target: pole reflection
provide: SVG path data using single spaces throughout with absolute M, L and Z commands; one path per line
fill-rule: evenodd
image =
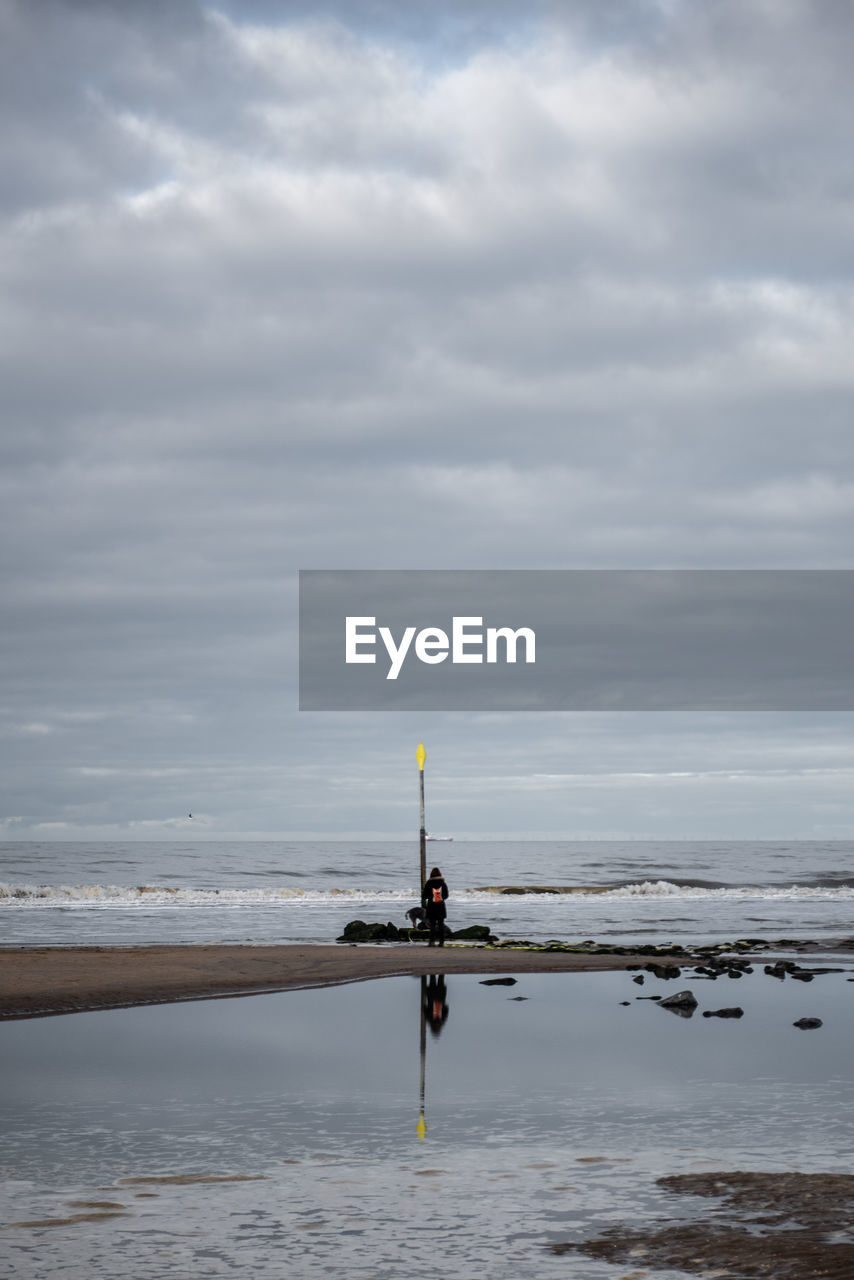
M 428 1025 L 434 1038 L 438 1038 L 449 1016 L 446 979 L 443 974 L 421 975 L 420 986 L 420 1071 L 419 1114 L 417 1126 L 417 1135 L 420 1142 L 426 1135 L 426 1059 L 427 1031 Z

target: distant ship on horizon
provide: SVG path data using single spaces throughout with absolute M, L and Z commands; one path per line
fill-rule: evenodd
M 429 832 L 425 834 L 425 840 L 433 842 L 452 842 L 454 837 L 448 836 L 435 835 Z

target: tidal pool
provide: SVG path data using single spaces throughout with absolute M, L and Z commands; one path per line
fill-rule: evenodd
M 706 983 L 687 971 L 676 982 L 622 973 L 521 976 L 515 985 L 487 985 L 476 977 L 396 978 L 323 989 L 36 1019 L 0 1024 L 3 1064 L 3 1222 L 0 1255 L 21 1280 L 226 1275 L 305 1277 L 351 1275 L 363 1280 L 446 1275 L 468 1280 L 516 1280 L 521 1275 L 599 1280 L 637 1274 L 647 1280 L 676 1280 L 686 1273 L 556 1254 L 551 1247 L 614 1227 L 639 1227 L 667 1216 L 695 1220 L 709 1210 L 659 1187 L 656 1178 L 718 1170 L 850 1173 L 854 1110 L 850 1055 L 854 986 L 848 973 L 824 975 L 807 984 L 768 978 L 759 966 L 752 976 Z M 650 999 L 689 987 L 700 1003 L 692 1018 L 677 1017 Z M 740 1019 L 702 1018 L 702 1012 L 738 1004 L 745 1012 Z M 801 1031 L 791 1024 L 804 1016 L 822 1019 L 819 1030 Z

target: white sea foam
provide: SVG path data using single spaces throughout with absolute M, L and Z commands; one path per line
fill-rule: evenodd
M 69 907 L 189 907 L 330 906 L 345 902 L 397 909 L 401 904 L 410 904 L 419 897 L 416 887 L 388 890 L 341 887 L 318 889 L 270 886 L 222 889 L 145 885 L 126 887 L 99 884 L 57 885 L 0 884 L 0 908 Z M 566 889 L 566 895 L 578 899 L 618 900 L 636 898 L 696 901 L 730 899 L 834 901 L 854 898 L 853 887 L 779 886 L 708 887 L 677 884 L 664 880 L 628 884 L 611 888 L 597 888 L 590 892 Z M 480 889 L 456 889 L 450 899 L 475 903 L 508 903 L 507 895 Z M 513 899 L 533 905 L 565 898 L 563 892 L 513 894 Z
M 16 885 L 0 884 L 0 907 L 55 906 L 152 906 L 156 905 L 189 907 L 242 906 L 305 904 L 329 905 L 342 900 L 375 903 L 387 901 L 394 904 L 409 902 L 418 897 L 418 890 L 372 891 L 343 888 L 320 890 L 273 887 L 262 887 L 247 889 L 213 889 L 148 885 L 121 887 L 109 885 Z
M 841 887 L 807 886 L 794 884 L 790 886 L 767 886 L 707 887 L 675 884 L 664 880 L 631 884 L 609 890 L 603 896 L 613 898 L 633 897 L 703 899 L 731 898 L 735 899 L 756 898 L 768 900 L 781 899 L 841 899 L 854 897 L 854 888 L 846 886 Z

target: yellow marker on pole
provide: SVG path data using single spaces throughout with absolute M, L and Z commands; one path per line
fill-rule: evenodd
M 426 751 L 423 743 L 419 743 L 416 753 L 419 770 L 420 816 L 420 885 L 422 890 L 427 878 L 426 871 L 426 837 L 424 791 L 424 767 L 426 759 Z

